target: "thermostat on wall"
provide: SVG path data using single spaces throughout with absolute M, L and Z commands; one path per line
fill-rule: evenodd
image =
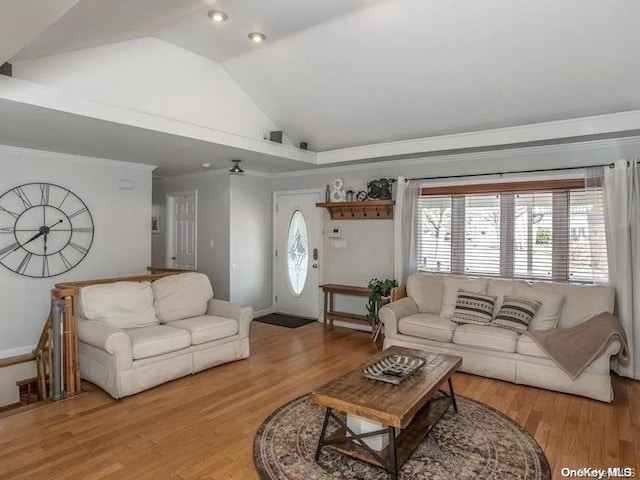
M 330 238 L 341 238 L 341 227 L 331 227 L 330 229 L 329 227 L 328 236 Z

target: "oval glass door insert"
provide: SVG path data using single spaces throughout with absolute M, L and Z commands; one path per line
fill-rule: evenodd
M 287 260 L 288 276 L 291 289 L 296 296 L 300 295 L 306 282 L 308 269 L 309 247 L 309 241 L 306 223 L 300 210 L 296 210 L 292 216 L 288 230 L 287 245 Z

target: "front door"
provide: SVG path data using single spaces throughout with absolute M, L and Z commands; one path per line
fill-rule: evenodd
M 314 205 L 322 200 L 322 192 L 318 191 L 308 192 L 276 192 L 274 196 L 275 206 L 275 259 L 275 278 L 274 299 L 277 312 L 309 318 L 318 318 L 319 310 L 319 276 L 322 210 Z
M 196 192 L 186 192 L 182 194 L 170 194 L 170 206 L 172 217 L 172 221 L 169 246 L 170 260 L 167 265 L 172 268 L 189 269 L 196 270 L 196 247 L 197 243 L 196 234 Z

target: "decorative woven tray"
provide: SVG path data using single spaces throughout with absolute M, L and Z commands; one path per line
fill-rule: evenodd
M 424 358 L 404 355 L 392 354 L 363 369 L 363 373 L 365 377 L 397 385 L 424 366 L 426 362 Z

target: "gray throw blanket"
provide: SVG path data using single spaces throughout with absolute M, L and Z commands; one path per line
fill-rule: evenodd
M 627 365 L 629 361 L 626 335 L 618 319 L 610 313 L 603 312 L 574 327 L 564 329 L 532 330 L 527 333 L 553 361 L 556 365 L 564 371 L 574 380 L 617 339 L 623 345 L 617 356 L 623 365 Z

